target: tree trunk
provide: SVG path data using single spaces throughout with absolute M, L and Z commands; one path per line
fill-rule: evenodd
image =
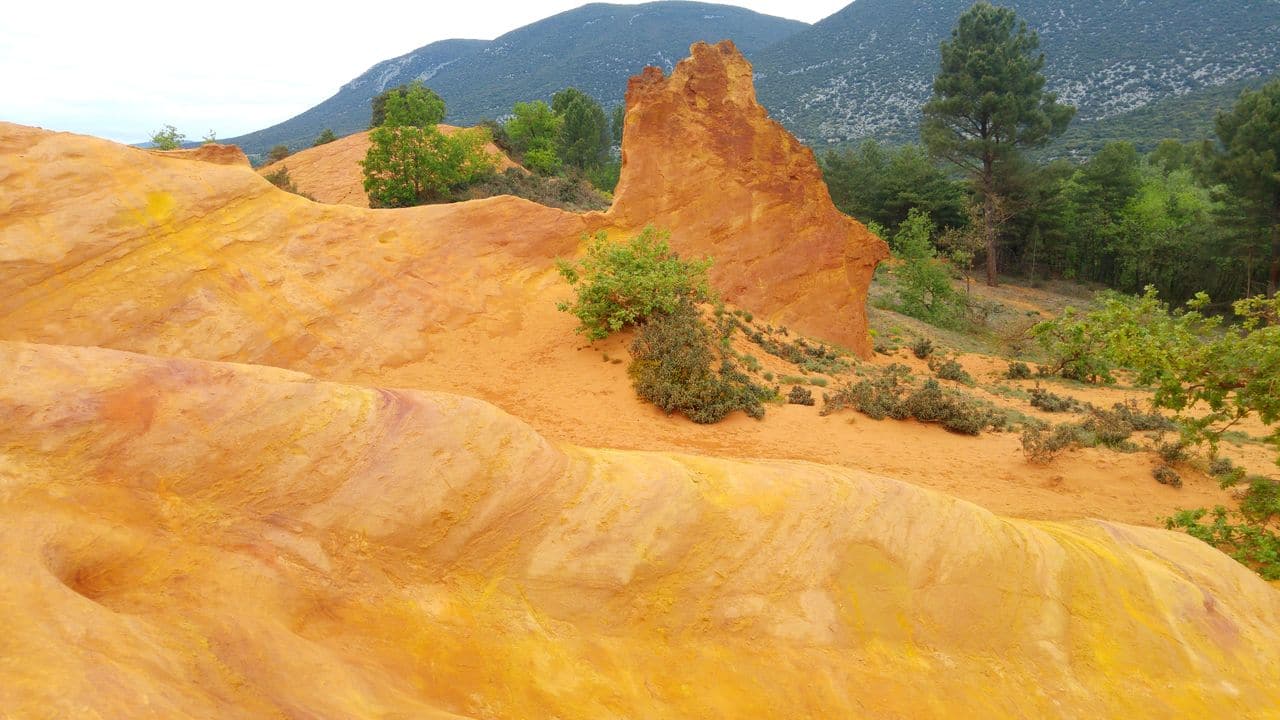
M 986 249 L 986 284 L 991 287 L 998 286 L 997 247 L 997 229 L 996 207 L 993 166 L 993 158 L 989 155 L 984 158 L 982 179 L 983 191 L 983 225 L 984 241 Z

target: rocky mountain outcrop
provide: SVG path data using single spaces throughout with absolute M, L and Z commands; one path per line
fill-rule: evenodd
M 797 462 L 725 460 L 647 452 L 592 450 L 550 443 L 520 421 L 480 401 L 453 395 L 334 384 L 280 369 L 150 357 L 99 349 L 0 342 L 0 699 L 8 717 L 843 717 L 1265 717 L 1280 704 L 1280 594 L 1226 556 L 1187 536 L 1103 522 L 1037 523 L 1004 520 L 968 503 L 853 470 Z
M 842 343 L 865 356 L 871 352 L 866 332 L 865 291 L 877 263 L 888 256 L 886 243 L 834 208 L 813 153 L 769 117 L 756 100 L 750 64 L 728 40 L 715 45 L 697 43 L 668 77 L 654 67 L 629 82 L 622 152 L 623 170 L 609 217 L 628 228 L 650 224 L 671 230 L 673 245 L 683 253 L 714 257 L 713 283 L 733 302 L 767 312 L 770 320 Z
M 684 63 L 668 84 L 637 83 L 619 193 L 609 214 L 576 215 L 508 196 L 389 212 L 315 203 L 275 189 L 248 167 L 191 162 L 89 138 L 0 123 L 0 148 L 8 172 L 0 181 L 0 338 L 101 346 L 142 352 L 260 363 L 327 373 L 337 368 L 381 368 L 431 356 L 432 338 L 484 317 L 520 316 L 531 311 L 528 290 L 512 278 L 552 275 L 554 260 L 578 252 L 583 235 L 602 228 L 629 234 L 651 224 L 673 231 L 672 244 L 683 252 L 715 256 L 714 282 L 725 297 L 825 340 L 868 352 L 864 310 L 867 280 L 885 245 L 832 207 L 812 156 L 750 102 L 749 66 L 728 44 L 696 51 L 717 61 Z M 348 168 L 334 188 L 360 175 L 352 138 L 348 146 L 314 148 L 317 157 L 336 157 Z M 695 98 L 689 105 L 659 107 L 663 86 Z M 654 110 L 677 112 L 658 124 Z M 666 176 L 685 171 L 701 183 Z M 544 299 L 537 310 L 554 313 L 554 303 Z M 721 123 L 731 135 L 717 136 L 712 123 Z M 671 141 L 685 127 L 683 143 Z

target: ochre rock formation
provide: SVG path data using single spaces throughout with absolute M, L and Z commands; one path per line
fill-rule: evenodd
M 1103 522 L 1048 523 L 1003 520 L 968 503 L 852 470 L 796 462 L 732 461 L 656 453 L 583 449 L 549 443 L 518 420 L 480 401 L 452 395 L 341 385 L 274 368 L 156 358 L 100 349 L 0 343 L 0 704 L 7 717 L 878 718 L 1274 717 L 1280 705 L 1280 595 L 1245 568 L 1189 536 Z
M 223 165 L 250 166 L 249 160 L 239 146 L 214 143 L 206 143 L 198 147 L 166 151 L 151 149 L 147 151 L 166 157 L 193 160 Z
M 834 207 L 813 153 L 768 116 L 755 99 L 751 65 L 728 40 L 715 45 L 697 42 L 668 78 L 653 66 L 631 79 L 627 92 L 621 177 L 609 215 L 612 222 L 631 229 L 649 224 L 672 231 L 672 245 L 685 255 L 711 255 L 715 260 L 711 280 L 727 299 L 767 315 L 772 322 L 843 344 L 866 357 L 871 351 L 865 315 L 866 291 L 876 264 L 889 255 L 885 243 Z
M 306 193 L 319 202 L 369 208 L 369 199 L 363 188 L 363 172 L 360 163 L 365 157 L 370 146 L 368 131 L 343 137 L 326 144 L 301 150 L 282 160 L 260 167 L 258 173 L 266 175 L 287 167 L 290 179 L 300 192 Z M 484 149 L 493 157 L 498 171 L 521 167 L 490 141 Z M 460 128 L 442 124 L 437 127 L 448 136 L 457 132 Z

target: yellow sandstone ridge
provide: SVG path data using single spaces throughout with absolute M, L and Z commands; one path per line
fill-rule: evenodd
M 471 717 L 650 718 L 837 717 L 1274 717 L 1280 704 L 1280 596 L 1251 572 L 1197 540 L 1179 534 L 1102 522 L 1051 523 L 1004 520 L 966 502 L 860 472 L 799 462 L 723 460 L 647 452 L 592 450 L 550 443 L 518 420 L 482 402 L 453 395 L 341 385 L 274 368 L 149 357 L 101 349 L 0 342 L 0 704 L 8 717 Z

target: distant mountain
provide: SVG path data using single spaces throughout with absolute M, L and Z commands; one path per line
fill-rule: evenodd
M 747 57 L 809 26 L 805 23 L 764 15 L 733 6 L 693 2 L 653 2 L 639 5 L 588 4 L 515 30 L 494 40 L 445 40 L 378 64 L 345 85 L 333 97 L 286 122 L 226 141 L 240 146 L 249 154 L 259 154 L 279 143 L 295 149 L 308 146 L 325 127 L 341 135 L 367 128 L 370 98 L 385 89 L 420 78 L 446 100 L 448 123 L 466 126 L 484 118 L 503 116 L 517 100 L 548 99 L 554 92 L 571 85 L 590 93 L 608 107 L 622 102 L 627 79 L 649 64 L 669 69 L 686 55 L 693 41 L 732 39 Z
M 1276 73 L 1280 68 L 1280 0 L 1216 0 L 1210 4 L 1193 0 L 1001 0 L 1040 34 L 1050 88 L 1079 109 L 1075 129 L 1135 112 L 1158 101 Z M 973 0 L 858 0 L 837 13 L 755 55 L 758 93 L 763 104 L 796 134 L 815 145 L 843 143 L 869 137 L 916 140 L 921 105 L 928 99 L 939 60 L 938 47 Z

